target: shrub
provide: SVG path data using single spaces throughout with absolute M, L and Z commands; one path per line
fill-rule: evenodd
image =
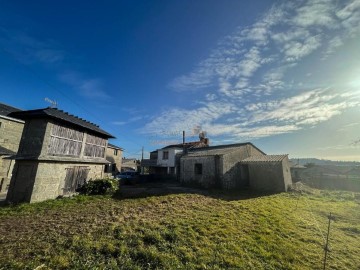
M 98 179 L 94 180 L 91 180 L 87 182 L 81 187 L 77 191 L 82 194 L 93 195 L 98 195 L 111 194 L 115 192 L 118 188 L 118 181 L 113 179 Z

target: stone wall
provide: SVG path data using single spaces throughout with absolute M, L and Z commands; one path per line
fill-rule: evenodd
M 42 119 L 30 119 L 26 121 L 23 132 L 19 149 L 18 154 L 20 156 L 25 156 L 38 157 L 43 153 L 44 154 L 47 152 L 48 142 L 43 140 L 48 136 L 45 136 L 48 131 L 48 124 L 46 120 Z
M 274 192 L 282 192 L 287 190 L 287 186 L 284 182 L 288 181 L 287 176 L 284 176 L 283 166 L 282 162 L 259 162 L 255 163 L 248 164 L 249 168 L 250 186 L 253 189 Z M 291 175 L 290 178 L 291 180 Z
M 115 150 L 116 149 L 109 147 L 106 150 L 106 160 L 110 162 L 116 166 L 115 171 L 107 171 L 107 173 L 115 175 L 117 173 L 121 171 L 122 159 L 123 151 L 119 149 L 117 149 L 117 154 L 116 156 L 114 152 Z
M 0 145 L 5 148 L 15 153 L 18 151 L 21 138 L 24 126 L 24 122 L 20 120 L 14 119 L 8 117 L 0 116 Z M 12 175 L 12 171 L 14 162 L 8 155 L 0 156 L 0 193 L 7 191 L 10 181 Z
M 76 166 L 89 167 L 89 173 L 86 180 L 92 180 L 104 177 L 103 176 L 104 164 L 73 163 L 48 162 L 26 161 L 18 161 L 15 166 L 14 171 L 14 176 L 11 182 L 11 187 L 8 193 L 7 200 L 13 202 L 37 202 L 56 198 L 64 194 L 65 181 L 67 169 Z
M 252 155 L 264 155 L 261 152 L 251 145 L 247 145 L 238 149 L 230 153 L 223 154 L 221 176 L 222 188 L 226 189 L 241 188 L 249 185 L 249 176 L 246 169 L 243 164 L 240 163 L 240 161 Z
M 218 177 L 218 170 L 217 172 L 218 167 L 215 162 L 215 156 L 202 156 L 198 157 L 185 157 L 180 159 L 180 171 L 181 175 L 180 178 L 180 182 L 187 184 L 199 185 L 206 188 L 211 187 L 217 185 L 219 181 L 217 177 Z M 195 174 L 195 164 L 202 164 L 202 174 Z
M 287 157 L 282 161 L 283 173 L 284 177 L 285 191 L 289 191 L 287 190 L 292 186 L 292 182 L 293 183 L 291 174 L 290 163 L 288 157 Z
M 181 159 L 180 167 L 181 173 L 180 181 L 184 183 L 191 183 L 198 184 L 204 187 L 217 187 L 225 189 L 243 188 L 249 185 L 249 174 L 246 165 L 240 163 L 241 160 L 253 155 L 264 155 L 263 153 L 251 145 L 244 145 L 222 155 L 206 156 L 186 156 Z M 203 171 L 202 175 L 195 175 L 195 163 L 202 164 Z
M 0 158 L 0 193 L 6 193 L 9 187 L 10 182 L 12 175 L 13 170 L 15 162 L 15 160 L 10 157 L 6 156 L 2 156 L 2 158 Z
M 0 145 L 5 148 L 10 150 L 16 153 L 18 150 L 23 130 L 24 126 L 24 122 L 23 121 L 9 118 L 0 116 Z

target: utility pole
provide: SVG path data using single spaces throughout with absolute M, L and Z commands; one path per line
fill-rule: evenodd
M 142 145 L 142 154 L 141 161 L 141 165 L 143 164 L 144 152 L 144 148 Z M 141 174 L 144 174 L 144 168 L 142 165 L 141 168 Z
M 185 131 L 183 131 L 183 154 L 185 154 Z
M 327 253 L 330 252 L 329 243 L 329 238 L 330 230 L 331 220 L 334 220 L 334 218 L 331 213 L 331 211 L 328 217 L 329 221 L 328 222 L 328 228 L 326 242 L 324 248 L 325 253 L 324 255 L 323 270 L 327 269 L 326 268 Z

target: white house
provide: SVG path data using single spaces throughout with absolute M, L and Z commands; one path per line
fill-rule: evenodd
M 150 153 L 150 159 L 144 159 L 141 164 L 142 167 L 148 167 L 150 173 L 154 174 L 163 175 L 175 175 L 179 174 L 179 161 L 184 149 L 187 150 L 196 148 L 201 147 L 209 147 L 209 142 L 208 138 L 200 138 L 200 141 L 188 142 L 183 144 L 179 144 L 169 145 L 160 149 L 154 151 Z

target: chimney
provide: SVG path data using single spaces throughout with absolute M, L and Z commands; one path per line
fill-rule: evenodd
M 199 136 L 200 138 L 200 142 L 204 144 L 205 146 L 209 146 L 209 139 L 204 136 Z
M 207 146 L 209 146 L 209 138 L 204 138 L 203 141 L 204 139 L 203 143 Z
M 183 154 L 186 154 L 187 152 L 187 148 L 185 146 L 185 131 L 183 131 Z

